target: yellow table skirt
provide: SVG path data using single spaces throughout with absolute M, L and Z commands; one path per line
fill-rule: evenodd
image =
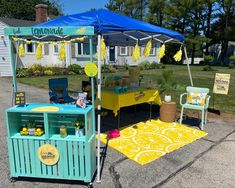
M 154 89 L 147 89 L 149 90 L 137 91 L 132 91 L 122 94 L 116 94 L 113 92 L 103 90 L 101 93 L 101 104 L 102 108 L 108 109 L 113 111 L 115 115 L 116 116 L 121 107 L 125 107 L 143 103 L 149 103 L 151 102 L 155 104 L 161 105 L 161 99 L 158 90 Z

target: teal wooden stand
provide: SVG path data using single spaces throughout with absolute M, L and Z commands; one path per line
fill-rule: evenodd
M 85 108 L 79 108 L 74 105 L 68 104 L 29 104 L 23 107 L 15 106 L 6 110 L 6 120 L 8 132 L 8 147 L 10 166 L 11 177 L 24 177 L 47 178 L 73 180 L 81 180 L 87 182 L 91 182 L 96 170 L 96 147 L 95 132 L 93 112 L 93 106 L 90 105 Z M 54 166 L 46 165 L 41 162 L 38 157 L 38 149 L 41 145 L 48 144 L 46 143 L 53 145 L 59 151 L 59 161 Z M 29 120 L 35 120 L 38 126 L 42 126 L 44 130 L 44 134 L 41 136 L 24 136 L 20 135 L 20 131 L 22 128 Z M 83 117 L 85 121 L 85 135 L 81 137 L 75 136 L 75 131 L 71 122 L 79 117 Z M 33 109 L 45 106 L 59 107 L 57 112 L 38 112 L 32 111 Z M 60 135 L 60 125 L 66 125 L 68 136 L 63 139 Z

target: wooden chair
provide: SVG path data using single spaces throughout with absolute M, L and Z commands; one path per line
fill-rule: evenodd
M 182 124 L 183 114 L 184 109 L 190 109 L 195 110 L 202 111 L 201 121 L 201 125 L 200 127 L 203 131 L 204 127 L 204 123 L 205 125 L 207 122 L 207 108 L 208 110 L 210 96 L 208 95 L 209 91 L 209 89 L 207 88 L 189 87 L 186 88 L 187 93 L 184 93 L 180 95 L 180 105 L 182 106 L 181 111 L 180 120 L 180 124 Z M 186 101 L 185 103 L 182 103 L 183 99 L 183 96 L 187 96 Z M 192 97 L 192 93 L 193 95 L 193 100 Z M 194 100 L 194 102 L 191 101 Z

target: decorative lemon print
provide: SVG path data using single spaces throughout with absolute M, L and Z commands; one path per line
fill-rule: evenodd
M 39 107 L 31 109 L 31 111 L 36 112 L 55 112 L 59 111 L 59 108 L 58 107 L 50 106 L 42 106 L 44 107 Z
M 156 159 L 156 157 L 158 158 L 165 154 L 166 153 L 162 151 L 152 150 L 145 150 L 147 151 L 143 151 L 139 153 L 135 156 L 135 160 L 137 161 L 141 161 L 140 162 L 141 165 L 145 164 L 144 161 L 152 161 Z
M 121 130 L 120 137 L 113 139 L 109 140 L 108 145 L 113 148 L 117 150 L 125 155 L 129 158 L 142 165 L 146 164 L 168 153 L 178 149 L 183 146 L 192 142 L 208 134 L 205 132 L 184 126 L 177 123 L 166 123 L 159 120 L 152 120 L 145 123 L 141 122 L 139 123 Z M 101 134 L 101 141 L 106 143 L 107 139 L 107 134 Z

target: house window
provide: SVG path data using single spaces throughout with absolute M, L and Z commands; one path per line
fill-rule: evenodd
M 54 47 L 53 46 L 54 50 L 54 54 L 58 54 L 59 52 L 59 46 L 57 45 L 53 45 Z
M 150 53 L 149 55 L 154 56 L 156 51 L 155 48 L 151 48 Z
M 26 44 L 26 52 L 29 53 L 34 53 L 35 51 L 35 45 L 32 43 L 28 44 Z
M 88 43 L 83 43 L 83 55 L 89 55 L 90 54 L 90 50 L 89 45 Z
M 49 44 L 44 44 L 44 55 L 49 55 Z
M 125 56 L 127 55 L 127 47 L 120 47 L 120 55 Z
M 82 55 L 82 43 L 78 43 L 77 46 L 78 46 L 77 50 L 78 48 L 78 55 Z
M 90 54 L 90 48 L 89 43 L 77 43 L 77 55 L 82 56 L 89 56 Z M 96 46 L 96 44 L 93 44 L 93 53 L 94 55 L 97 51 Z

